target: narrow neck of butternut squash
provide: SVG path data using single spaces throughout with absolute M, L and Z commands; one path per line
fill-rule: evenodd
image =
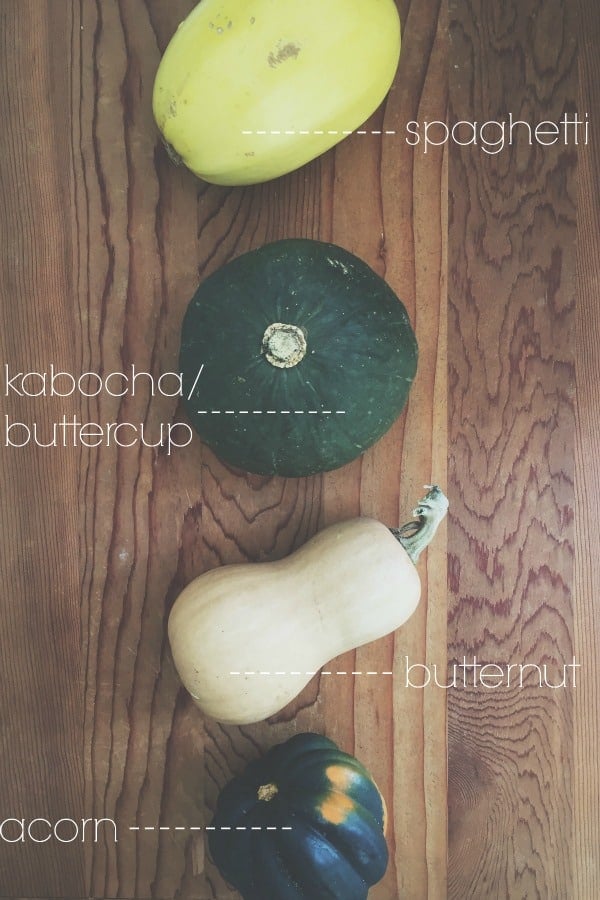
M 390 529 L 405 550 L 415 565 L 421 553 L 431 541 L 440 523 L 444 518 L 448 509 L 448 500 L 439 487 L 435 485 L 427 486 L 428 492 L 419 502 L 418 506 L 413 510 L 412 515 L 417 519 L 406 523 L 398 529 Z

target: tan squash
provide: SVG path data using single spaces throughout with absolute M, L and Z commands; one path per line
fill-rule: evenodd
M 242 724 L 257 722 L 277 713 L 301 692 L 313 675 L 328 661 L 341 654 L 394 631 L 412 615 L 420 599 L 420 580 L 414 563 L 435 532 L 449 505 L 439 487 L 433 485 L 413 513 L 418 519 L 395 531 L 370 518 L 358 518 L 325 528 L 294 553 L 282 561 L 225 566 L 203 574 L 188 585 L 176 600 L 170 615 L 168 629 L 173 658 L 182 681 L 202 711 L 223 723 Z

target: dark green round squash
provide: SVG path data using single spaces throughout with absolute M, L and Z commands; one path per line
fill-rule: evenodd
M 202 282 L 190 304 L 183 321 L 180 366 L 189 418 L 200 436 L 222 460 L 252 473 L 303 476 L 338 468 L 359 456 L 388 430 L 404 407 L 417 365 L 417 344 L 405 308 L 387 284 L 364 262 L 338 246 L 306 239 L 288 239 L 239 256 Z
M 369 888 L 383 877 L 389 859 L 384 835 L 385 807 L 380 792 L 362 764 L 352 756 L 343 752 L 330 740 L 317 734 L 304 733 L 274 747 L 261 759 L 249 765 L 244 774 L 230 782 L 221 792 L 208 839 L 212 858 L 226 880 L 237 889 L 245 900 L 366 900 Z

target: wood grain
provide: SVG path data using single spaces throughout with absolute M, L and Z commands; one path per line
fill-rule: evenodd
M 30 289 L 20 311 L 6 300 L 14 293 L 12 281 L 5 288 L 6 356 L 47 367 L 50 358 L 70 372 L 176 371 L 181 318 L 197 282 L 235 255 L 280 237 L 300 235 L 334 241 L 363 256 L 402 296 L 416 325 L 421 351 L 419 377 L 409 409 L 383 441 L 360 461 L 327 476 L 291 481 L 244 476 L 223 465 L 197 442 L 171 455 L 150 448 L 105 446 L 71 453 L 40 451 L 15 483 L 14 502 L 42 533 L 28 572 L 9 569 L 9 592 L 29 585 L 47 598 L 30 627 L 32 696 L 51 695 L 30 720 L 18 707 L 10 713 L 13 765 L 29 747 L 29 769 L 14 776 L 2 769 L 15 804 L 23 794 L 31 815 L 40 814 L 35 786 L 48 780 L 57 798 L 57 814 L 112 819 L 118 824 L 118 843 L 106 832 L 84 845 L 2 848 L 2 891 L 11 896 L 234 898 L 205 853 L 204 836 L 189 827 L 207 825 L 220 787 L 258 753 L 300 729 L 324 732 L 366 762 L 383 788 L 389 808 L 391 863 L 385 879 L 372 893 L 373 899 L 444 897 L 446 845 L 445 810 L 445 711 L 443 699 L 360 678 L 314 679 L 298 700 L 274 720 L 240 730 L 205 721 L 180 687 L 168 651 L 164 625 L 177 592 L 198 572 L 229 562 L 280 558 L 325 524 L 363 512 L 394 526 L 408 516 L 425 483 L 445 480 L 445 301 L 446 165 L 444 151 L 417 156 L 399 139 L 357 135 L 301 171 L 271 184 L 242 190 L 210 187 L 170 164 L 150 116 L 152 83 L 161 53 L 193 1 L 133 0 L 64 4 L 58 17 L 51 2 L 9 0 L 2 8 L 6 74 L 3 79 L 8 169 L 10 252 L 27 267 Z M 402 62 L 394 90 L 369 127 L 401 128 L 409 117 L 446 114 L 446 34 L 438 0 L 399 5 L 405 26 Z M 421 568 L 425 590 L 423 606 L 406 632 L 338 661 L 348 668 L 382 668 L 430 653 L 445 660 L 444 545 L 443 535 Z M 143 423 L 151 430 L 184 417 L 175 399 L 152 395 L 146 383 L 134 395 L 73 398 L 67 409 L 84 421 Z M 19 670 L 20 633 L 27 613 L 1 607 L 15 649 L 2 664 L 13 680 L 2 685 L 4 710 Z M 51 622 L 60 621 L 56 654 L 40 655 Z M 25 535 L 19 530 L 6 546 L 15 559 L 24 559 Z M 55 141 L 32 148 L 24 123 Z M 11 451 L 5 472 L 23 465 L 24 456 Z M 18 405 L 22 416 L 40 415 L 40 404 Z M 21 191 L 22 179 L 36 179 L 37 190 Z
M 322 731 L 366 763 L 384 792 L 390 815 L 388 874 L 369 896 L 375 900 L 595 899 L 600 893 L 598 719 L 598 539 L 593 510 L 600 495 L 598 448 L 599 313 L 598 58 L 600 16 L 593 0 L 451 1 L 448 13 L 441 0 L 398 0 L 404 30 L 401 65 L 394 87 L 369 127 L 402 131 L 409 120 L 505 118 L 510 111 L 529 121 L 555 118 L 577 107 L 592 114 L 591 146 L 530 149 L 524 142 L 493 157 L 471 147 L 410 148 L 400 137 L 354 136 L 301 171 L 269 184 L 246 189 L 212 188 L 171 164 L 157 137 L 149 103 L 159 57 L 194 0 L 3 0 L 0 6 L 1 359 L 14 370 L 46 370 L 51 363 L 69 372 L 176 371 L 180 322 L 197 281 L 245 250 L 288 235 L 336 241 L 367 260 L 402 297 L 415 324 L 422 354 L 408 409 L 387 436 L 362 459 L 334 473 L 300 480 L 245 476 L 220 463 L 199 441 L 172 453 L 141 447 L 1 448 L 0 822 L 6 817 L 107 818 L 118 823 L 118 842 L 102 827 L 97 841 L 10 844 L 0 839 L 0 897 L 235 900 L 206 853 L 204 835 L 189 828 L 208 824 L 220 787 L 262 751 L 300 730 Z M 179 590 L 196 574 L 223 563 L 281 558 L 328 523 L 362 513 L 396 526 L 431 479 L 450 486 L 447 580 L 445 529 L 419 566 L 426 595 L 419 611 L 396 635 L 336 660 L 342 670 L 396 669 L 395 681 L 316 677 L 294 703 L 267 723 L 236 729 L 205 720 L 179 685 L 165 640 L 167 614 Z M 2 396 L 1 418 L 49 426 L 64 414 L 95 422 L 143 422 L 151 432 L 185 417 L 176 399 L 154 394 L 143 381 L 134 395 L 60 398 Z M 539 687 L 532 668 L 523 687 L 406 688 L 405 661 L 438 668 L 475 656 L 481 662 L 546 664 L 552 683 L 574 656 L 579 664 L 577 689 Z
M 0 728 L 2 818 L 45 816 L 55 821 L 64 816 L 83 816 L 83 772 L 80 755 L 83 713 L 81 685 L 83 667 L 80 649 L 77 481 L 80 461 L 78 452 L 55 452 L 29 446 L 1 451 L 2 480 L 0 566 L 2 585 L 2 651 L 0 655 Z M 70 110 L 64 106 L 70 92 L 69 72 L 50 48 L 63 44 L 71 26 L 64 8 L 50 18 L 45 4 L 24 5 L 10 0 L 0 6 L 0 111 L 3 127 L 0 132 L 2 255 L 0 270 L 2 364 L 9 363 L 11 372 L 44 370 L 50 361 L 73 369 L 77 364 L 72 341 L 78 318 L 74 310 L 73 231 L 62 227 L 73 199 L 73 171 L 61 162 L 71 157 Z M 0 842 L 0 892 L 7 897 L 35 892 L 41 895 L 80 894 L 85 890 L 80 847 L 67 843 L 60 854 L 48 844 L 29 846 Z M 38 422 L 42 430 L 53 422 L 59 409 L 73 414 L 73 404 L 3 395 L 2 422 Z M 12 431 L 14 442 L 25 442 L 23 428 Z
M 475 657 L 481 663 L 547 665 L 548 683 L 560 685 L 564 666 L 573 660 L 574 470 L 576 147 L 532 147 L 522 136 L 511 152 L 488 156 L 479 148 L 453 147 L 450 160 L 449 401 L 449 457 L 452 515 L 449 527 L 449 657 L 452 663 Z M 540 687 L 537 669 L 529 668 L 523 681 L 507 682 L 506 673 L 496 690 L 472 684 L 449 692 L 449 898 L 573 897 L 573 688 Z M 510 114 L 530 122 L 557 119 L 577 106 L 576 26 L 573 5 L 550 2 L 487 4 L 458 0 L 451 5 L 451 120 L 506 120 Z
M 575 644 L 585 675 L 576 693 L 574 705 L 574 769 L 573 848 L 574 896 L 594 899 L 600 892 L 600 862 L 597 851 L 600 841 L 600 757 L 597 746 L 597 737 L 600 732 L 600 634 L 597 605 L 600 594 L 600 547 L 595 510 L 600 502 L 600 409 L 597 386 L 600 382 L 600 307 L 598 301 L 600 294 L 600 195 L 598 181 L 600 169 L 600 134 L 597 117 L 600 106 L 600 69 L 598 51 L 600 44 L 600 14 L 595 3 L 583 0 L 579 4 L 578 38 L 579 42 L 579 110 L 591 112 L 592 120 L 592 137 L 590 146 L 579 155 L 578 167 L 577 268 L 578 279 L 576 333 L 577 371 L 577 414 L 575 448 L 576 565 L 574 578 L 575 604 L 574 628 Z

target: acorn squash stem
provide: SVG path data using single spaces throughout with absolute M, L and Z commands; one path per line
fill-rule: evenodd
M 449 506 L 448 499 L 437 485 L 426 485 L 428 492 L 420 501 L 418 505 L 413 511 L 412 515 L 417 517 L 418 521 L 411 521 L 405 524 L 398 529 L 391 529 L 391 531 L 407 552 L 415 565 L 421 553 L 431 541 L 440 523 L 446 515 Z
M 257 793 L 257 799 L 266 802 L 270 801 L 278 794 L 279 790 L 276 784 L 272 783 L 268 783 L 259 787 Z

